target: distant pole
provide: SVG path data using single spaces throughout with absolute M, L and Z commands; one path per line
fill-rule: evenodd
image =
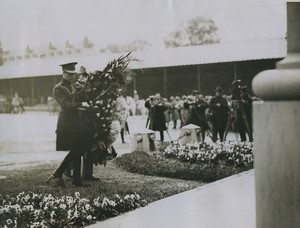
M 163 79 L 164 80 L 163 84 L 164 88 L 164 96 L 167 97 L 167 70 L 168 69 L 164 68 L 164 72 Z
M 237 80 L 237 67 L 235 62 L 233 65 L 234 76 L 234 80 Z
M 136 76 L 133 76 L 133 89 L 136 90 L 137 90 L 136 81 Z
M 200 65 L 197 65 L 197 88 L 200 93 L 201 89 L 201 83 L 200 78 L 201 80 L 200 69 Z
M 13 96 L 13 90 L 12 79 L 10 79 L 9 82 L 10 98 L 14 97 Z
M 56 78 L 56 76 L 53 76 L 53 89 L 57 83 Z
M 34 78 L 31 78 L 31 105 L 34 105 Z

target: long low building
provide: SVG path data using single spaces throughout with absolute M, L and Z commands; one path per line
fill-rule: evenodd
M 159 92 L 165 97 L 179 95 L 190 94 L 192 90 L 196 89 L 205 95 L 213 94 L 215 87 L 222 86 L 226 94 L 230 94 L 230 85 L 233 80 L 238 77 L 242 80 L 243 84 L 251 88 L 251 81 L 256 74 L 263 70 L 275 68 L 276 62 L 286 56 L 287 50 L 285 37 L 274 39 L 228 43 L 222 43 L 206 45 L 184 47 L 152 51 L 136 52 L 130 54 L 139 60 L 138 62 L 133 62 L 130 67 L 135 70 L 135 76 L 133 82 L 126 91 L 127 95 L 131 95 L 134 89 L 138 90 L 139 95 L 144 98 L 154 93 Z M 82 65 L 86 67 L 89 72 L 103 69 L 109 61 L 123 54 L 101 54 L 92 56 L 71 56 L 24 60 L 5 64 L 0 67 L 0 94 L 11 98 L 14 92 L 18 92 L 28 104 L 35 104 L 52 95 L 53 86 L 61 79 L 61 70 L 59 65 L 63 63 L 74 61 L 78 62 L 78 67 Z

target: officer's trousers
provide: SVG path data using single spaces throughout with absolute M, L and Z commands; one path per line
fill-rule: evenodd
M 74 165 L 73 175 L 73 179 L 72 184 L 81 184 L 82 180 L 81 179 L 81 152 L 77 150 L 71 150 L 66 156 L 60 165 L 55 171 L 53 175 L 54 177 L 58 178 L 62 177 L 62 176 L 64 172 L 69 166 L 72 161 Z

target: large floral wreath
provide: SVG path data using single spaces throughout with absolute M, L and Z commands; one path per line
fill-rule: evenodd
M 112 61 L 107 64 L 103 71 L 96 71 L 87 75 L 86 81 L 77 83 L 78 94 L 85 97 L 90 106 L 91 107 L 80 109 L 81 122 L 86 152 L 85 156 L 96 164 L 106 164 L 106 161 L 111 159 L 117 156 L 116 152 L 113 147 L 112 144 L 116 139 L 121 129 L 119 121 L 121 113 L 116 109 L 117 103 L 117 99 L 121 90 L 125 90 L 127 85 L 132 81 L 133 71 L 128 66 L 131 61 L 138 61 L 131 57 L 129 52 L 128 54 Z

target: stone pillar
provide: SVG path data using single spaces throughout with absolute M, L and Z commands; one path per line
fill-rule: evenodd
M 184 145 L 188 143 L 192 143 L 199 142 L 201 141 L 200 133 L 201 135 L 201 128 L 198 126 L 193 124 L 189 124 L 181 128 L 180 135 L 180 143 Z
M 254 163 L 255 171 L 256 195 L 256 212 L 257 228 L 295 228 L 300 226 L 300 124 L 300 69 L 291 69 L 289 70 L 270 70 L 259 73 L 254 79 L 252 83 L 253 90 L 256 95 L 264 100 L 260 102 L 254 102 L 253 106 L 254 130 L 254 143 L 255 159 Z
M 155 132 L 151 130 L 147 129 L 138 129 L 133 132 L 133 150 L 131 151 L 146 152 L 152 152 L 157 150 L 157 148 L 155 136 Z

